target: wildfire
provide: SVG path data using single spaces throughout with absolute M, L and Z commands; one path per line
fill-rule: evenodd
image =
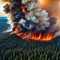
M 21 37 L 22 39 L 25 39 L 30 41 L 30 40 L 33 40 L 33 41 L 45 41 L 45 42 L 51 41 L 54 37 L 53 37 L 53 34 L 51 32 L 48 32 L 47 34 L 44 35 L 42 32 L 39 32 L 39 34 L 36 33 L 30 32 L 30 29 L 29 32 L 26 31 L 26 32 L 19 32 L 20 27 L 18 27 L 18 23 L 16 22 L 17 23 L 17 26 L 14 26 L 15 29 L 14 29 L 14 31 L 11 33 L 17 35 L 18 37 Z M 12 15 L 13 14 L 14 16 L 13 16 L 13 18 L 16 17 L 16 20 L 19 20 L 19 19 L 17 19 L 17 18 L 19 18 L 20 16 L 18 15 L 18 13 L 21 13 L 18 11 L 18 9 L 16 9 L 17 11 L 18 12 L 17 14 L 15 13 L 15 15 L 14 15 L 14 12 L 16 12 L 14 9 L 14 8 L 18 7 L 17 8 L 20 7 L 22 11 L 27 16 L 28 14 L 27 13 L 29 13 L 30 11 L 34 13 L 36 13 L 36 11 L 33 11 L 34 10 L 34 6 L 36 7 L 39 8 L 39 7 L 37 7 L 37 5 L 35 6 L 35 3 L 33 4 L 33 2 L 31 1 L 32 4 L 34 5 L 32 5 L 30 6 L 30 3 L 28 2 L 29 4 L 28 4 L 29 6 L 27 6 L 26 7 L 22 5 L 22 6 L 20 5 L 20 6 L 17 5 L 17 6 L 14 6 L 14 2 L 16 5 L 17 3 L 15 3 L 15 1 L 12 2 L 12 3 L 9 0 L 4 0 L 4 1 L 6 4 L 10 5 L 10 8 L 13 9 L 11 11 L 13 10 L 13 12 L 9 12 L 10 15 Z M 52 2 L 50 0 L 48 1 L 48 0 L 37 0 L 37 2 L 39 3 L 42 9 L 46 9 L 47 10 L 50 16 L 52 13 L 54 15 L 57 10 L 56 9 L 58 8 L 56 7 L 56 1 L 53 3 L 53 1 Z M 26 6 L 27 5 L 27 2 L 26 1 L 24 1 Z M 32 9 L 32 10 L 28 11 L 28 9 Z M 33 18 L 35 14 L 33 14 Z M 54 6 L 54 9 L 53 9 L 53 6 Z M 43 12 L 46 12 L 42 10 Z M 28 18 L 27 20 L 30 19 Z M 38 13 L 39 11 L 37 11 Z M 40 15 L 37 13 L 38 15 Z M 30 17 L 29 15 L 28 17 Z M 13 23 L 15 23 L 15 21 Z M 34 23 L 35 21 L 33 21 Z M 12 5 L 13 2 L 13 5 Z M 35 18 L 37 15 L 36 15 Z M 37 17 L 38 20 L 38 17 Z M 13 6 L 11 7 L 11 6 Z M 30 7 L 28 8 L 28 7 Z M 51 25 L 51 26 L 53 26 Z M 17 1 L 17 0 L 16 1 Z M 27 0 L 28 1 L 28 0 Z M 47 7 L 46 7 L 47 6 Z M 14 7 L 14 8 L 13 8 Z M 33 8 L 33 9 L 32 9 Z M 49 22 L 50 23 L 50 22 Z M 13 24 L 14 25 L 14 24 Z M 50 28 L 50 27 L 49 27 Z M 23 30 L 24 30 L 24 29 Z M 53 31 L 53 30 L 52 31 Z
M 31 41 L 29 40 L 38 41 L 43 41 L 47 42 L 52 40 L 54 38 L 52 34 L 53 33 L 48 32 L 46 35 L 42 35 L 44 34 L 40 32 L 39 34 L 33 33 L 31 33 L 31 36 L 27 37 L 26 40 L 27 40 Z M 23 40 L 25 36 L 26 37 L 29 33 L 30 32 L 19 32 L 19 28 L 20 27 L 16 26 L 14 32 L 13 30 L 12 34 L 16 34 L 17 36 L 22 38 Z M 50 1 L 44 0 L 46 1 L 40 0 L 37 1 L 40 3 L 43 7 L 45 3 Z M 23 6 L 21 6 L 22 11 L 25 15 L 27 13 L 26 8 Z
M 51 33 L 49 33 L 45 36 L 42 36 L 42 33 L 40 33 L 38 37 L 36 34 L 33 34 L 30 39 L 32 40 L 43 41 L 50 41 L 54 38 L 53 37 Z
M 38 34 L 36 34 L 32 33 L 30 37 L 26 38 L 29 42 L 30 40 L 35 41 L 43 41 L 47 42 L 52 40 L 53 39 L 53 35 L 49 32 L 50 33 L 47 33 L 44 37 L 42 33 Z M 15 29 L 12 33 L 12 34 L 16 34 L 17 36 L 22 38 L 23 40 L 25 36 L 29 34 L 29 32 L 18 32 L 19 29 L 17 25 Z

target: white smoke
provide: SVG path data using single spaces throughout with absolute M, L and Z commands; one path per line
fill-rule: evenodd
M 50 24 L 48 14 L 46 11 L 47 10 L 41 10 L 40 8 L 40 4 L 37 2 L 33 0 L 32 1 L 28 0 L 22 0 L 22 4 L 25 4 L 25 6 L 28 11 L 26 15 L 25 16 L 26 20 L 36 24 L 38 24 L 38 26 L 41 26 L 36 28 L 40 30 L 46 30 L 44 29 L 50 26 Z

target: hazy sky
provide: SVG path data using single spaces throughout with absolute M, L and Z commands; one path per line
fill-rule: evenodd
M 58 4 L 60 0 L 39 0 L 40 1 L 40 3 L 43 9 L 45 9 L 51 13 L 57 13 L 59 9 Z M 5 15 L 5 13 L 3 12 L 4 9 L 3 9 L 4 3 L 3 2 L 1 2 L 2 0 L 0 0 L 0 16 Z M 3 0 L 4 1 L 4 0 Z

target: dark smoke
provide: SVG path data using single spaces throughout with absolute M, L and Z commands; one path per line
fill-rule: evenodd
M 58 20 L 54 17 L 48 17 L 48 12 L 47 14 L 46 10 L 40 10 L 40 6 L 37 2 L 36 0 L 30 0 L 32 1 L 28 0 L 24 1 L 26 0 L 10 0 L 10 2 L 9 0 L 10 4 L 11 5 L 7 4 L 4 6 L 5 10 L 3 10 L 7 13 L 12 12 L 11 17 L 12 15 L 12 21 L 15 22 L 14 25 L 13 30 L 18 24 L 19 28 L 19 32 L 29 31 L 33 33 L 37 32 L 35 33 L 39 32 L 37 33 L 41 32 L 45 33 L 52 32 L 50 33 L 54 34 L 60 29 L 58 27 L 54 26 L 56 24 L 56 20 Z M 27 14 L 24 14 L 21 8 L 21 6 L 24 6 L 27 10 Z M 34 8 L 34 6 L 35 6 L 35 7 Z

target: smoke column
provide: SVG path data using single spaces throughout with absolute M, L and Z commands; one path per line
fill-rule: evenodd
M 45 7 L 43 6 L 42 10 L 41 8 L 41 4 L 40 6 L 39 0 L 35 1 L 37 0 L 17 0 L 19 1 L 15 0 L 8 0 L 9 2 L 9 4 L 7 4 L 4 6 L 5 10 L 3 10 L 7 13 L 10 13 L 11 15 L 12 23 L 14 24 L 13 27 L 13 32 L 18 25 L 18 31 L 15 33 L 18 34 L 20 32 L 28 32 L 28 34 L 22 38 L 26 39 L 27 39 L 27 38 L 32 36 L 32 34 L 36 34 L 39 35 L 39 33 L 42 33 L 42 36 L 46 36 L 48 33 L 52 34 L 53 38 L 55 34 L 59 31 L 59 27 L 56 26 L 57 20 L 58 19 L 54 17 L 56 16 L 52 17 L 51 15 L 53 11 L 54 14 L 53 10 L 53 8 L 51 13 L 50 11 L 52 10 L 50 8 L 49 11 L 47 7 L 47 11 L 43 9 Z

